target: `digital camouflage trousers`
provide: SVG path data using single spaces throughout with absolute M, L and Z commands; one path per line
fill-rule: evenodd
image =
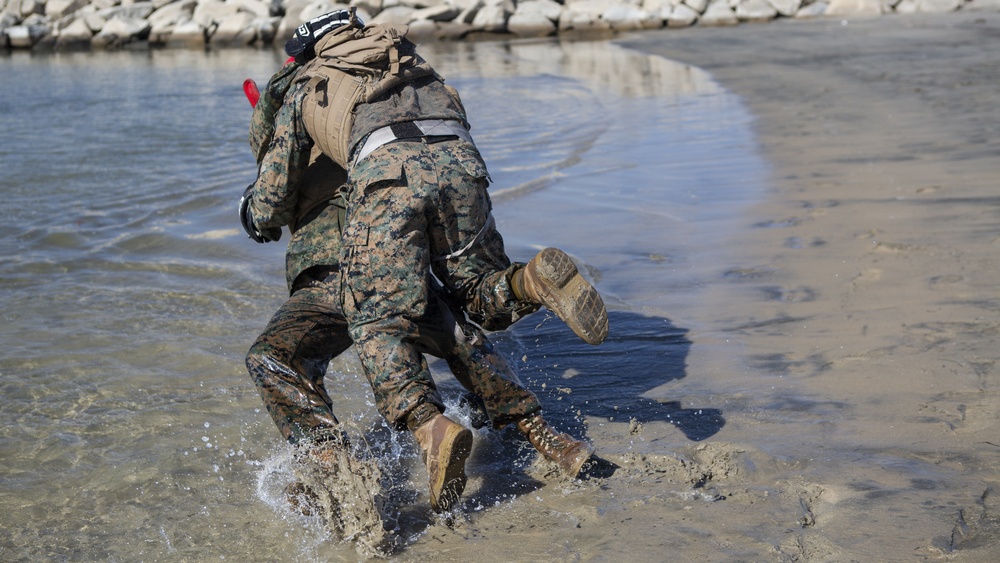
M 518 301 L 510 288 L 510 277 L 520 265 L 512 264 L 504 251 L 503 241 L 493 224 L 486 169 L 473 144 L 458 140 L 434 143 L 418 140 L 397 142 L 383 146 L 355 166 L 350 175 L 344 243 L 345 255 L 341 262 L 345 268 L 343 304 L 351 335 L 367 373 L 377 374 L 373 386 L 380 401 L 400 400 L 395 411 L 410 410 L 408 388 L 429 380 L 414 343 L 422 337 L 421 321 L 433 312 L 430 283 L 436 279 L 473 322 L 490 330 L 506 328 L 520 317 L 537 310 L 539 306 Z M 424 421 L 423 412 L 408 422 L 412 427 Z
M 283 437 L 293 444 L 315 439 L 335 430 L 338 424 L 324 382 L 329 362 L 352 345 L 339 297 L 341 284 L 340 276 L 335 273 L 302 285 L 278 310 L 247 353 L 246 364 L 267 409 Z M 405 428 L 409 420 L 433 416 L 444 408 L 424 358 L 425 353 L 445 359 L 457 380 L 471 393 L 481 399 L 492 424 L 499 428 L 540 411 L 541 407 L 535 395 L 523 387 L 507 362 L 479 329 L 466 323 L 457 323 L 454 315 L 437 295 L 431 293 L 431 305 L 424 316 L 417 320 L 412 346 L 417 354 L 408 357 L 414 363 L 400 366 L 416 376 L 401 384 L 392 375 L 366 367 L 365 373 L 374 391 L 376 406 L 381 415 L 396 428 Z

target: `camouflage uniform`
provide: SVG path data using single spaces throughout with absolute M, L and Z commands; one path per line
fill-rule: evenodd
M 260 110 L 267 97 L 258 102 L 251 125 L 251 144 L 262 165 L 254 187 L 252 210 L 257 226 L 273 229 L 287 224 L 292 233 L 286 257 L 286 271 L 291 297 L 277 312 L 247 354 L 247 366 L 269 412 L 285 439 L 298 443 L 334 429 L 337 424 L 323 381 L 329 361 L 352 345 L 341 300 L 342 284 L 339 269 L 342 224 L 345 214 L 343 195 L 338 189 L 345 179 L 344 170 L 322 155 L 313 154 L 309 164 L 308 142 L 304 144 L 293 104 L 284 104 L 274 115 L 273 124 Z M 479 328 L 466 322 L 460 311 L 442 298 L 443 292 L 429 289 L 425 278 L 418 308 L 412 306 L 407 317 L 405 350 L 410 353 L 393 357 L 391 362 L 365 358 L 362 365 L 374 391 L 378 411 L 397 428 L 405 426 L 415 412 L 444 410 L 422 352 L 444 358 L 460 383 L 483 401 L 493 426 L 501 427 L 541 411 L 537 397 L 518 383 L 516 376 Z M 363 262 L 355 260 L 347 277 L 364 276 L 366 280 L 386 274 L 384 267 L 373 273 L 358 271 Z M 383 294 L 377 289 L 365 303 L 379 307 L 370 301 Z M 296 184 L 274 180 L 292 176 Z M 299 150 L 305 151 L 306 165 L 301 169 L 303 157 Z M 293 98 L 298 90 L 293 86 L 288 95 Z M 400 374 L 410 374 L 410 378 L 401 381 Z M 366 344 L 378 341 L 368 337 Z

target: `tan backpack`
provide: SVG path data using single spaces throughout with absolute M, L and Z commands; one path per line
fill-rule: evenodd
M 316 57 L 305 65 L 300 76 L 309 81 L 302 111 L 306 129 L 317 146 L 338 164 L 347 169 L 355 106 L 359 103 L 371 101 L 387 91 L 405 82 L 435 73 L 428 63 L 411 49 L 404 49 L 411 54 L 400 53 L 408 27 L 374 24 L 363 27 L 345 25 L 326 34 L 315 46 Z

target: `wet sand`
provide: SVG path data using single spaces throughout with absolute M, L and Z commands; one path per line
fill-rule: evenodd
M 759 149 L 773 170 L 768 194 L 747 212 L 741 228 L 724 251 L 699 306 L 688 306 L 674 324 L 690 328 L 685 377 L 642 394 L 702 423 L 639 423 L 627 417 L 588 418 L 588 434 L 608 464 L 583 483 L 552 483 L 523 495 L 521 503 L 490 509 L 450 528 L 436 527 L 404 559 L 462 560 L 498 543 L 485 540 L 510 532 L 518 559 L 606 560 L 609 552 L 637 561 L 996 561 L 1000 553 L 1000 396 L 997 371 L 1000 299 L 997 295 L 1000 197 L 995 183 L 1000 145 L 995 102 L 1000 91 L 1000 15 L 967 13 L 944 16 L 781 22 L 721 29 L 692 29 L 642 33 L 619 42 L 626 46 L 700 67 L 745 101 L 754 117 Z M 716 427 L 704 425 L 705 414 L 719 418 Z
M 727 426 L 705 443 L 700 455 L 755 463 L 757 467 L 715 481 L 730 497 L 681 514 L 665 513 L 659 528 L 691 530 L 681 559 L 870 560 L 996 561 L 1000 554 L 1000 398 L 997 371 L 1000 299 L 998 292 L 1000 121 L 995 105 L 1000 93 L 1000 14 L 964 13 L 942 16 L 782 22 L 725 29 L 695 29 L 644 34 L 623 44 L 705 69 L 750 107 L 764 158 L 773 166 L 772 189 L 748 214 L 744 231 L 731 242 L 732 263 L 718 265 L 726 280 L 711 287 L 713 306 L 706 316 L 708 331 L 694 335 L 688 373 L 708 369 L 712 387 L 725 394 L 727 380 L 737 390 L 745 377 L 772 379 L 773 396 L 729 397 L 753 407 L 727 410 Z M 737 340 L 744 348 L 736 370 L 725 369 L 726 358 L 711 358 L 712 341 Z M 791 389 L 798 405 L 781 398 Z

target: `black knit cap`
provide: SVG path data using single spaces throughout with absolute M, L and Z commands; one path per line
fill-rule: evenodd
M 298 27 L 292 38 L 287 41 L 284 47 L 285 52 L 299 63 L 304 63 L 315 56 L 314 45 L 326 34 L 344 25 L 352 24 L 363 28 L 364 22 L 355 15 L 355 7 L 347 9 L 336 10 L 309 20 Z

